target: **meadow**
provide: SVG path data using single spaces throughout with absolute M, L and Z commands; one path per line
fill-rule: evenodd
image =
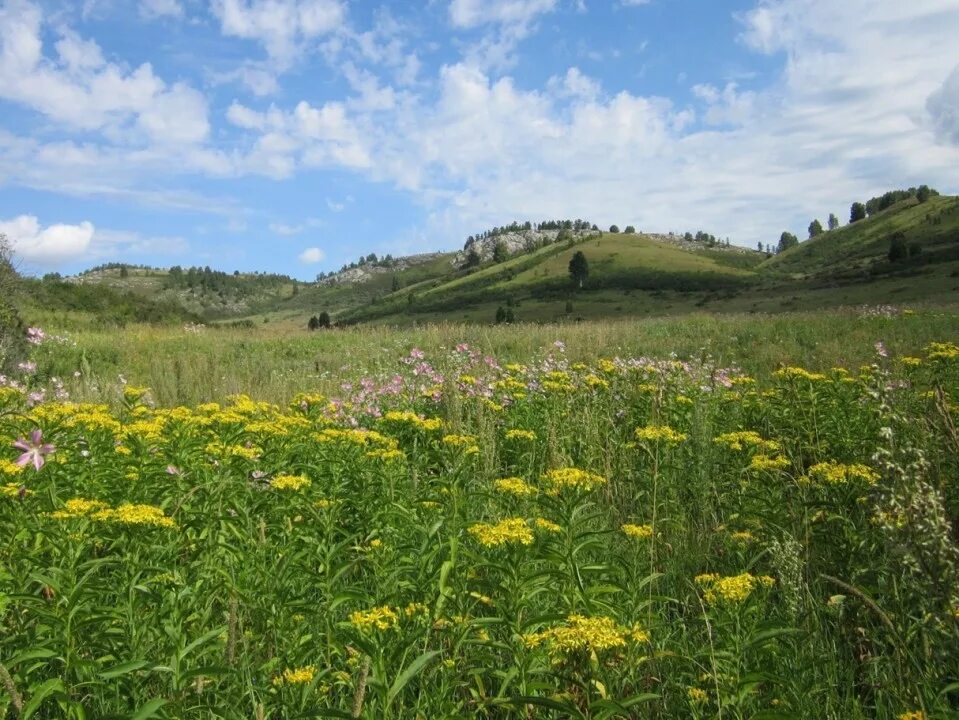
M 32 331 L 32 358 L 0 390 L 5 449 L 0 470 L 0 714 L 10 718 L 659 718 L 951 718 L 959 712 L 959 433 L 959 351 L 953 307 L 910 311 L 882 308 L 777 316 L 704 316 L 555 326 L 375 328 L 289 335 L 272 330 L 130 328 L 121 332 Z

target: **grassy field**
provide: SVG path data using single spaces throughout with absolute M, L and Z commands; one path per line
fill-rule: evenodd
M 51 377 L 60 377 L 73 396 L 81 400 L 113 402 L 119 395 L 120 375 L 133 384 L 152 387 L 154 398 L 163 405 L 217 401 L 230 394 L 245 393 L 257 399 L 285 404 L 297 392 L 312 391 L 336 395 L 341 379 L 396 370 L 397 358 L 416 346 L 434 354 L 446 351 L 461 341 L 504 360 L 523 362 L 559 340 L 565 343 L 570 359 L 591 362 L 606 356 L 709 359 L 720 364 L 737 364 L 750 372 L 771 372 L 781 365 L 798 364 L 818 370 L 841 364 L 854 368 L 871 358 L 871 345 L 881 340 L 896 352 L 908 354 L 937 339 L 955 337 L 959 322 L 956 306 L 919 308 L 889 317 L 870 309 L 848 309 L 815 313 L 710 315 L 703 312 L 677 317 L 516 326 L 429 324 L 404 330 L 375 326 L 309 333 L 297 324 L 272 323 L 251 329 L 191 329 L 133 326 L 123 331 L 72 330 L 69 342 L 43 345 L 35 382 L 41 385 Z M 75 317 L 64 329 L 76 327 Z M 40 316 L 31 321 L 57 320 Z
M 521 718 L 823 718 L 939 720 L 959 713 L 959 438 L 959 355 L 956 308 L 759 315 L 729 315 L 540 326 L 372 328 L 295 335 L 272 328 L 194 331 L 147 328 L 65 335 L 51 327 L 15 385 L 0 389 L 0 424 L 8 445 L 0 464 L 0 717 L 58 719 Z

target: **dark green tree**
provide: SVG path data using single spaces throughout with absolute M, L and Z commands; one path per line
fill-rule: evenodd
M 809 238 L 811 239 L 816 237 L 822 234 L 824 230 L 822 225 L 818 219 L 814 219 L 810 224 L 808 228 Z
M 321 328 L 326 329 L 331 327 L 331 318 L 328 312 L 324 310 L 320 314 L 318 318 L 318 327 Z
M 391 288 L 392 292 L 396 292 L 401 289 L 401 285 L 399 277 L 395 273 L 392 277 Z
M 626 234 L 634 234 L 637 232 L 636 231 L 635 227 L 631 225 L 627 225 L 624 230 L 625 235 Z
M 922 185 L 917 188 L 916 195 L 917 200 L 921 203 L 928 201 L 931 196 L 932 190 L 926 185 Z
M 492 258 L 494 263 L 501 263 L 509 258 L 509 251 L 505 242 L 499 241 L 494 246 Z
M 799 244 L 798 238 L 794 234 L 784 231 L 781 235 L 777 248 L 777 252 L 782 252 Z
M 505 321 L 507 324 L 511 324 L 515 321 L 515 317 L 514 312 L 511 308 L 507 308 L 505 314 Z
M 572 257 L 569 264 L 569 275 L 578 288 L 582 288 L 588 277 L 589 271 L 588 261 L 582 251 L 577 251 Z
M 890 239 L 890 244 L 887 256 L 890 262 L 897 263 L 902 261 L 909 257 L 909 248 L 903 233 L 897 231 Z
M 495 316 L 495 323 L 500 324 L 504 323 L 506 319 L 506 310 L 503 306 L 499 306 L 496 311 Z
M 309 319 L 308 324 L 308 329 L 311 331 L 316 331 L 319 327 L 319 322 L 318 317 L 314 315 Z
M 850 223 L 854 223 L 866 218 L 866 206 L 860 202 L 855 202 L 851 205 L 850 212 Z
M 474 268 L 479 266 L 481 262 L 481 258 L 479 254 L 474 247 L 469 249 L 466 260 L 466 268 Z
M 610 226 L 609 231 L 611 233 L 619 233 L 620 231 L 619 226 L 614 224 Z
M 839 226 L 839 219 L 834 213 L 830 213 L 828 219 L 828 229 L 831 231 L 837 229 Z

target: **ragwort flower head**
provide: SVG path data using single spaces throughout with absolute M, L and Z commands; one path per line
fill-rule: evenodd
M 399 614 L 397 610 L 387 605 L 374 607 L 365 611 L 355 611 L 350 615 L 349 621 L 352 626 L 361 632 L 376 631 L 385 631 L 397 626 L 399 619 Z
M 468 528 L 468 532 L 482 545 L 488 547 L 496 547 L 509 544 L 531 545 L 534 539 L 533 533 L 526 520 L 522 518 L 508 518 L 494 524 L 484 523 L 477 523 Z
M 303 475 L 284 475 L 275 476 L 270 484 L 274 489 L 284 491 L 298 491 L 311 485 L 310 479 Z
M 606 484 L 607 480 L 600 475 L 581 469 L 569 467 L 550 470 L 544 474 L 542 479 L 547 488 L 547 492 L 551 495 L 556 495 L 567 489 L 574 489 L 588 492 L 602 485 Z
M 621 529 L 626 536 L 631 538 L 643 540 L 651 538 L 654 533 L 652 526 L 650 525 L 622 524 Z
M 776 581 L 770 576 L 755 576 L 747 572 L 734 576 L 721 576 L 715 573 L 700 575 L 695 578 L 696 584 L 704 588 L 704 598 L 711 605 L 730 605 L 741 604 L 757 589 L 771 587 Z
M 668 426 L 662 425 L 649 425 L 649 426 L 638 428 L 634 431 L 634 435 L 637 441 L 644 442 L 661 442 L 667 444 L 677 444 L 686 440 L 688 436 L 684 433 L 681 433 Z
M 287 685 L 307 684 L 312 682 L 316 671 L 315 666 L 311 665 L 298 668 L 290 668 L 286 669 L 278 676 L 273 679 L 273 685 L 277 687 Z
M 498 492 L 519 497 L 528 497 L 536 495 L 538 492 L 536 488 L 525 482 L 522 478 L 516 477 L 508 477 L 495 480 L 494 487 Z
M 639 643 L 648 642 L 649 634 L 637 627 L 631 628 L 623 627 L 609 617 L 589 617 L 572 613 L 563 624 L 535 633 L 523 635 L 523 643 L 530 648 L 545 646 L 552 656 L 567 656 L 579 653 L 598 653 L 625 648 L 628 641 Z

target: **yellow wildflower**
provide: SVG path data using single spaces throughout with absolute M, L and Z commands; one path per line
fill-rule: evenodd
M 387 605 L 372 608 L 365 611 L 355 611 L 350 615 L 349 622 L 357 629 L 361 631 L 378 630 L 383 631 L 388 630 L 396 625 L 399 619 L 397 610 Z
M 650 525 L 622 524 L 621 528 L 622 532 L 631 538 L 638 539 L 648 539 L 652 537 L 654 533 L 652 526 Z
M 851 481 L 860 481 L 873 486 L 879 479 L 880 475 L 864 464 L 844 464 L 832 461 L 818 463 L 809 468 L 806 476 L 800 482 L 822 485 L 836 485 L 845 484 Z
M 173 519 L 166 516 L 161 508 L 149 505 L 124 503 L 114 509 L 106 508 L 91 514 L 92 519 L 127 525 L 143 525 L 170 528 L 176 525 Z
M 555 495 L 565 489 L 578 489 L 588 492 L 606 483 L 606 479 L 598 474 L 572 467 L 549 470 L 542 478 L 548 489 L 549 494 Z
M 479 543 L 487 547 L 494 547 L 510 543 L 518 543 L 524 545 L 532 544 L 534 536 L 526 520 L 522 518 L 507 518 L 495 524 L 477 523 L 468 528 L 468 532 L 476 538 Z
M 740 451 L 747 447 L 765 450 L 773 452 L 778 451 L 780 447 L 779 443 L 771 440 L 765 440 L 756 431 L 738 431 L 720 435 L 714 438 L 713 442 L 719 445 L 723 445 L 731 450 Z
M 526 483 L 523 479 L 516 477 L 510 477 L 494 480 L 494 488 L 501 493 L 513 495 L 517 497 L 529 497 L 537 494 L 537 489 Z
M 695 704 L 705 704 L 708 700 L 708 694 L 700 688 L 696 687 L 688 687 L 687 694 L 690 701 Z
M 563 624 L 535 633 L 527 634 L 522 638 L 525 645 L 532 648 L 545 646 L 552 655 L 567 655 L 580 652 L 601 652 L 625 647 L 628 639 L 640 638 L 640 642 L 648 641 L 648 634 L 637 628 L 630 629 L 620 626 L 611 618 L 602 616 L 598 617 L 589 617 L 573 614 Z
M 905 712 L 899 715 L 897 720 L 926 720 L 926 716 L 924 712 L 917 710 L 913 711 Z
M 0 485 L 0 496 L 11 498 L 19 497 L 22 486 L 16 483 L 8 483 L 4 485 Z M 32 491 L 23 489 L 24 494 L 33 494 Z
M 786 380 L 804 380 L 812 382 L 825 380 L 826 376 L 820 373 L 814 373 L 799 367 L 784 367 L 774 373 L 775 377 Z
M 772 471 L 781 470 L 787 468 L 790 464 L 788 459 L 782 456 L 769 456 L 762 454 L 752 456 L 748 470 L 757 471 Z
M 634 431 L 634 435 L 637 441 L 658 442 L 664 442 L 668 444 L 676 444 L 686 440 L 688 435 L 679 432 L 668 426 L 660 425 L 649 425 L 649 426 L 638 428 Z
M 270 484 L 275 490 L 292 491 L 297 491 L 311 485 L 311 480 L 303 475 L 284 475 L 275 476 Z
M 505 436 L 507 440 L 516 440 L 535 441 L 537 436 L 535 432 L 522 429 L 511 429 L 507 431 Z
M 709 604 L 737 604 L 745 601 L 754 590 L 763 587 L 770 587 L 775 583 L 774 579 L 768 576 L 754 576 L 747 571 L 739 575 L 723 577 L 716 574 L 708 574 L 697 576 L 694 581 L 704 588 L 704 597 Z
M 306 684 L 311 683 L 316 673 L 315 666 L 311 665 L 293 669 L 286 669 L 278 676 L 273 679 L 273 685 L 278 687 L 283 685 Z
M 561 526 L 544 518 L 539 517 L 535 521 L 536 527 L 547 532 L 554 533 L 558 533 L 562 531 Z

